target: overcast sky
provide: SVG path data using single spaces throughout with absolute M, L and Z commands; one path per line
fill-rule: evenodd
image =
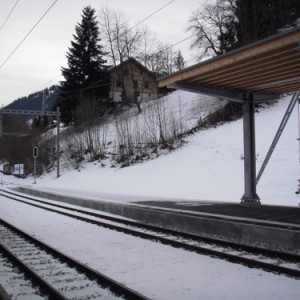
M 66 54 L 74 33 L 76 24 L 81 21 L 81 15 L 83 7 L 89 5 L 96 10 L 98 15 L 100 8 L 107 7 L 123 12 L 131 21 L 133 25 L 139 22 L 172 0 L 62 0 L 58 0 L 52 8 L 11 57 L 0 69 L 0 107 L 8 104 L 16 99 L 56 83 L 63 78 L 58 78 L 62 66 L 66 66 Z M 55 0 L 18 0 L 0 0 L 0 56 L 0 67 L 52 4 Z M 185 29 L 192 11 L 199 7 L 203 0 L 176 0 L 144 22 L 151 31 L 155 32 L 159 40 L 165 43 L 174 44 L 191 35 Z M 176 51 L 181 50 L 186 60 L 191 64 L 193 55 L 188 51 L 191 39 L 175 47 Z M 16 3 L 18 3 L 4 26 L 3 24 Z M 49 81 L 57 77 L 53 82 Z

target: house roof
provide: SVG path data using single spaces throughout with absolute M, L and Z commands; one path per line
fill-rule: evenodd
M 251 92 L 254 96 L 255 101 L 265 100 L 275 98 L 284 93 L 300 90 L 300 27 L 292 30 L 279 34 L 217 57 L 204 61 L 180 71 L 158 79 L 160 87 L 167 86 L 201 93 L 221 96 L 236 101 L 243 101 L 243 94 Z
M 154 78 L 155 78 L 155 74 L 149 70 L 147 68 L 134 58 L 133 57 L 129 57 L 128 59 L 124 61 L 120 64 L 116 66 L 111 68 L 110 71 L 111 72 L 120 68 L 122 64 L 123 65 L 131 63 L 134 64 L 148 74 Z

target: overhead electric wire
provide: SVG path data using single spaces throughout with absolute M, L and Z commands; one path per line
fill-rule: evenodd
M 69 93 L 73 93 L 71 94 L 65 98 L 64 99 L 64 100 L 72 97 L 78 95 L 76 94 L 80 94 L 82 91 L 97 88 L 107 86 L 107 83 L 101 84 L 99 83 L 105 80 L 107 78 L 102 78 L 97 81 L 96 81 L 92 84 L 88 86 L 83 88 L 67 92 Z M 194 34 L 177 42 L 169 46 L 165 49 L 155 52 L 155 54 L 157 54 L 168 50 L 175 46 L 179 45 L 179 44 L 188 40 L 195 36 L 197 34 Z
M 147 16 L 136 24 L 122 33 L 121 32 L 121 36 L 132 30 L 134 28 L 141 24 L 151 17 L 159 12 L 168 6 L 172 3 L 176 1 L 177 0 L 172 0 L 170 1 L 155 11 L 149 15 Z M 48 82 L 50 82 L 63 75 L 59 74 L 61 75 L 58 75 L 54 78 L 48 81 L 42 85 L 41 86 L 41 87 L 45 86 Z M 101 79 L 93 84 L 89 87 L 85 88 L 86 89 L 92 87 L 93 85 L 98 83 L 102 81 L 104 79 Z M 180 41 L 175 44 L 176 45 L 180 43 Z M 75 93 L 75 91 L 77 92 L 79 90 L 74 90 Z M 191 37 L 184 39 L 185 40 L 190 38 Z M 157 53 L 161 52 L 162 51 L 158 51 Z M 0 68 L 1 70 L 1 66 Z M 69 97 L 71 97 L 70 95 Z
M 12 56 L 18 49 L 22 44 L 28 37 L 30 34 L 37 26 L 47 14 L 52 8 L 56 3 L 59 0 L 55 0 L 52 4 L 41 17 L 30 30 L 21 41 L 16 47 L 10 54 L 7 58 L 0 66 L 0 71 L 2 68 Z
M 11 15 L 15 9 L 19 1 L 20 0 L 17 0 L 12 9 L 11 10 L 3 23 L 0 28 L 0 33 L 6 24 Z
M 170 1 L 163 6 L 158 9 L 151 14 L 146 17 L 130 28 L 120 35 L 123 35 L 144 22 L 148 19 L 152 17 L 154 15 L 159 12 L 163 9 L 168 6 L 172 3 L 176 1 L 177 0 L 174 0 Z M 52 79 L 48 81 L 39 87 L 38 89 L 42 88 L 44 86 L 50 82 L 54 81 L 57 78 L 63 75 L 60 75 L 62 74 L 58 75 Z
M 64 100 L 72 97 L 75 96 L 85 90 L 93 89 L 95 88 L 107 86 L 107 83 L 101 84 L 99 83 L 105 80 L 107 78 L 102 78 L 97 81 L 96 81 L 92 84 L 86 87 L 80 89 L 72 90 L 74 91 L 69 91 L 70 95 L 65 98 L 64 99 Z M 194 34 L 177 42 L 169 46 L 165 49 L 158 51 L 154 54 L 156 54 L 160 53 L 172 48 L 173 47 L 178 45 L 183 42 L 184 42 L 189 39 L 190 39 L 196 35 L 197 34 Z
M 35 91 L 38 91 L 45 86 L 49 84 L 58 78 L 62 76 L 62 74 L 60 74 L 51 79 L 46 82 L 38 87 L 38 88 L 35 89 Z
M 108 83 L 100 83 L 106 79 L 102 78 L 87 87 L 81 89 L 77 89 L 69 92 L 74 92 L 67 97 L 64 99 L 70 98 L 78 94 L 84 90 L 88 90 L 108 85 L 106 84 Z M 122 35 L 123 35 L 144 22 L 148 19 L 168 6 L 172 3 L 176 1 L 177 0 L 172 0 L 167 3 L 146 17 L 130 28 L 121 34 Z M 158 51 L 155 53 L 160 53 L 180 44 L 181 43 L 182 43 L 196 35 L 195 34 L 191 36 L 190 36 L 179 41 L 167 47 L 166 49 Z M 42 85 L 40 86 L 42 87 L 51 82 L 62 75 L 60 74 L 48 81 Z M 49 11 L 52 7 L 58 0 L 56 0 L 48 10 Z M 30 32 L 26 35 L 28 36 Z M 2 66 L 1 64 L 0 68 L 0 70 Z
M 154 15 L 162 10 L 166 7 L 168 6 L 175 1 L 177 0 L 173 0 L 169 2 L 157 10 L 153 12 L 153 13 L 149 15 L 133 26 L 127 30 L 126 29 L 125 33 L 132 30 L 134 28 L 146 21 L 146 20 L 150 18 Z

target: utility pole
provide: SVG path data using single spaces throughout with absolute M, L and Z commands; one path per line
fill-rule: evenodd
M 31 115 L 39 115 L 52 116 L 56 116 L 57 120 L 57 136 L 56 140 L 57 146 L 57 177 L 60 177 L 60 111 L 58 107 L 56 112 L 52 111 L 45 111 L 47 110 L 41 111 L 25 110 L 5 109 L 0 109 L 0 138 L 2 135 L 2 124 L 3 114 L 12 114 Z
M 36 184 L 36 161 L 38 157 L 38 147 L 34 146 L 36 147 L 33 147 L 33 151 L 34 167 L 34 184 Z

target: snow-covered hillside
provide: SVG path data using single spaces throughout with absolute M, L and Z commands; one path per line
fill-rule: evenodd
M 218 127 L 201 131 L 185 139 L 187 143 L 180 148 L 166 155 L 162 155 L 156 159 L 137 164 L 126 168 L 112 168 L 108 165 L 104 167 L 100 162 L 85 163 L 80 171 L 63 169 L 61 178 L 56 178 L 56 173 L 54 172 L 37 179 L 36 187 L 77 194 L 83 194 L 122 201 L 135 200 L 137 195 L 139 199 L 147 199 L 155 197 L 161 199 L 172 198 L 188 200 L 215 200 L 235 202 L 239 203 L 243 193 L 243 131 L 242 120 L 236 120 Z M 263 204 L 293 205 L 298 206 L 300 199 L 295 193 L 298 188 L 299 166 L 298 116 L 296 107 L 261 179 L 257 188 L 257 192 Z M 267 152 L 289 102 L 291 95 L 279 100 L 277 104 L 259 110 L 256 116 L 256 130 L 257 172 Z M 200 101 L 198 95 L 184 92 L 177 92 L 166 100 L 166 105 L 172 107 L 172 103 L 180 103 L 185 109 L 190 105 L 189 110 L 196 111 L 195 103 Z M 0 180 L 6 183 L 32 184 L 32 178 L 21 180 L 0 174 Z M 185 125 L 190 126 L 197 121 L 195 117 L 185 119 Z M 210 101 L 214 105 L 218 105 L 210 98 L 205 97 L 206 101 Z M 191 102 L 186 100 L 194 98 Z

